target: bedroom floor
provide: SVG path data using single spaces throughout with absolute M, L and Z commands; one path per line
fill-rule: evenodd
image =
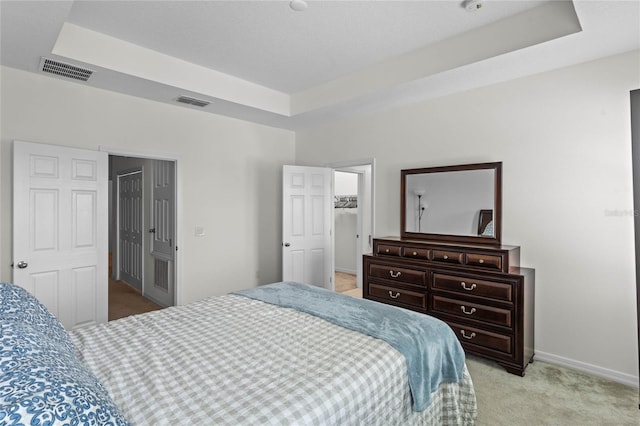
M 110 321 L 141 313 L 162 309 L 160 306 L 155 304 L 142 296 L 140 292 L 123 282 L 109 279 L 109 305 L 108 320 Z M 362 289 L 356 287 L 356 276 L 351 274 L 340 272 L 336 272 L 336 291 L 345 294 L 355 297 L 362 297 Z
M 362 289 L 358 288 L 356 282 L 356 275 L 335 271 L 335 291 L 341 293 L 356 297 L 362 297 Z
M 141 292 L 133 288 L 127 284 L 121 281 L 117 281 L 109 278 L 109 297 L 108 320 L 110 321 L 126 317 L 132 315 L 162 309 L 160 306 L 141 296 Z

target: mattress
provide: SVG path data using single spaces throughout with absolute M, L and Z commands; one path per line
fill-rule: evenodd
M 234 295 L 210 298 L 184 306 L 174 307 L 70 332 L 78 357 L 98 378 L 127 419 L 135 425 L 414 425 L 473 424 L 476 416 L 476 401 L 471 379 L 465 367 L 463 380 L 458 383 L 442 383 L 432 395 L 430 407 L 420 412 L 413 411 L 405 358 L 384 341 L 344 328 L 309 314 Z

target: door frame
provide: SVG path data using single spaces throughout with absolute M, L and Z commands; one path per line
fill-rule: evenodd
M 376 161 L 374 157 L 357 160 L 351 160 L 329 163 L 324 166 L 332 169 L 332 179 L 335 175 L 335 171 L 358 173 L 358 197 L 363 190 L 362 179 L 363 172 L 354 170 L 355 167 L 370 166 L 371 170 L 371 194 L 370 192 L 371 231 L 369 244 L 372 248 L 372 240 L 375 235 L 375 165 Z M 331 225 L 334 229 L 331 236 L 332 254 L 333 252 L 332 263 L 332 280 L 333 287 L 335 290 L 335 226 Z M 360 236 L 362 232 L 364 224 L 362 218 L 362 210 L 358 207 L 358 222 L 361 227 L 357 231 Z M 356 258 L 356 270 L 362 271 L 362 255 Z M 331 221 L 335 224 L 335 209 L 332 208 Z M 357 287 L 362 289 L 362 275 L 357 282 Z M 335 195 L 335 186 L 332 180 L 332 202 Z M 359 207 L 362 204 L 358 203 Z M 358 244 L 362 244 L 360 241 Z
M 99 145 L 98 151 L 103 151 L 111 155 L 142 158 L 154 160 L 158 160 L 173 161 L 175 165 L 174 173 L 175 187 L 174 200 L 175 198 L 175 226 L 174 233 L 176 250 L 174 254 L 174 305 L 179 305 L 183 304 L 183 290 L 181 285 L 183 276 L 182 259 L 179 248 L 182 244 L 181 224 L 182 212 L 182 180 L 180 162 L 180 158 L 177 154 L 148 150 L 134 150 L 117 147 Z
M 630 90 L 630 109 L 631 131 L 632 165 L 632 177 L 634 212 L 634 232 L 635 254 L 636 300 L 637 330 L 637 340 L 639 348 L 639 363 L 640 361 L 640 218 L 637 213 L 640 209 L 640 89 Z M 640 394 L 639 396 L 639 409 L 640 407 Z

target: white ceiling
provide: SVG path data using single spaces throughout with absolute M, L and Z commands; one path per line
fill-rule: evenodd
M 448 94 L 640 48 L 640 1 L 513 1 L 485 0 L 480 11 L 468 12 L 459 0 L 433 1 L 309 1 L 305 12 L 294 12 L 285 1 L 15 1 L 1 0 L 0 64 L 36 73 L 42 55 L 95 70 L 87 85 L 172 104 L 180 94 L 213 102 L 205 108 L 186 107 L 295 130 L 360 113 L 378 110 Z

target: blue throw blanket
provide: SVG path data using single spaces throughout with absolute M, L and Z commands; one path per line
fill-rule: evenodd
M 235 294 L 283 307 L 292 308 L 316 316 L 335 324 L 385 341 L 402 354 L 406 361 L 414 411 L 422 411 L 429 406 L 431 395 L 442 382 L 462 382 L 465 356 L 457 337 L 446 323 L 427 315 L 367 300 L 344 295 L 313 286 L 290 282 L 283 282 L 237 292 Z

